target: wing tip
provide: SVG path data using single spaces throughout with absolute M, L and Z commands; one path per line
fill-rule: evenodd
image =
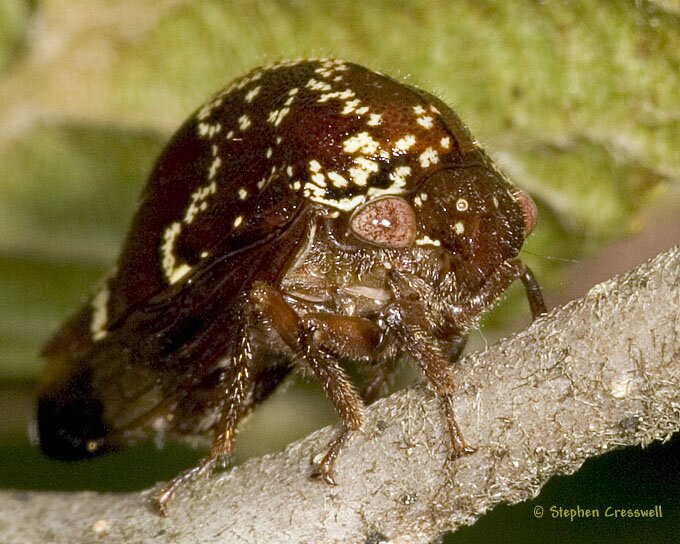
M 56 460 L 71 461 L 95 457 L 113 449 L 108 438 L 111 432 L 104 420 L 104 411 L 102 403 L 93 394 L 91 376 L 89 372 L 75 374 L 63 385 L 51 388 L 40 395 L 38 400 L 37 421 L 38 436 L 41 449 L 45 455 Z

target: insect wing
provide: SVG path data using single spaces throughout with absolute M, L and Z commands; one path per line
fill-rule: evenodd
M 275 282 L 297 249 L 299 241 L 306 231 L 305 214 L 294 201 L 287 209 L 297 211 L 265 236 L 252 228 L 249 244 L 230 250 L 233 241 L 223 240 L 225 249 L 219 257 L 201 262 L 184 278 L 134 305 L 111 325 L 105 338 L 84 348 L 60 354 L 54 342 L 48 354 L 61 379 L 44 388 L 39 400 L 38 423 L 43 451 L 54 458 L 75 459 L 96 455 L 147 436 L 152 432 L 172 432 L 178 434 L 202 434 L 212 423 L 220 401 L 218 385 L 222 366 L 229 364 L 229 350 L 235 343 L 244 309 L 245 293 L 253 281 Z M 70 324 L 69 334 L 78 336 L 75 325 L 85 326 L 85 322 L 77 316 Z

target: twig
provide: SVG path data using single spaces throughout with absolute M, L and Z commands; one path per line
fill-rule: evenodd
M 595 287 L 584 297 L 556 310 L 526 330 L 462 361 L 455 369 L 457 382 L 456 415 L 468 442 L 478 447 L 477 453 L 450 461 L 440 403 L 425 387 L 412 387 L 375 404 L 368 409 L 364 432 L 354 436 L 343 451 L 335 470 L 339 486 L 331 488 L 309 478 L 311 457 L 322 450 L 334 434 L 330 427 L 315 433 L 278 454 L 252 460 L 218 476 L 194 482 L 181 491 L 172 504 L 169 518 L 161 518 L 147 507 L 147 492 L 124 494 L 17 492 L 0 492 L 0 534 L 3 542 L 102 542 L 146 542 L 365 542 L 379 533 L 394 542 L 427 542 L 446 531 L 468 524 L 499 503 L 515 503 L 535 496 L 550 476 L 575 472 L 585 460 L 615 448 L 666 439 L 680 427 L 680 250 L 678 246 L 627 273 Z

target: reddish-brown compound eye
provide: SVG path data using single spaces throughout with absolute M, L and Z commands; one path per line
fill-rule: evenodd
M 415 214 L 408 202 L 401 197 L 386 196 L 366 203 L 359 207 L 352 216 L 350 224 L 352 232 L 360 239 L 375 245 L 390 248 L 404 248 L 411 247 L 415 241 L 416 227 Z
M 535 204 L 528 194 L 520 190 L 515 193 L 516 200 L 520 207 L 524 221 L 524 231 L 526 237 L 532 232 L 536 225 L 537 221 L 537 209 Z

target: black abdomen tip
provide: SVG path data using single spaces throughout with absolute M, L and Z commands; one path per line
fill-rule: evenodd
M 97 456 L 111 449 L 106 440 L 108 431 L 103 419 L 103 407 L 101 402 L 92 395 L 90 378 L 82 375 L 75 375 L 65 386 L 41 395 L 38 401 L 38 430 L 41 449 L 49 457 L 59 460 L 79 460 Z

